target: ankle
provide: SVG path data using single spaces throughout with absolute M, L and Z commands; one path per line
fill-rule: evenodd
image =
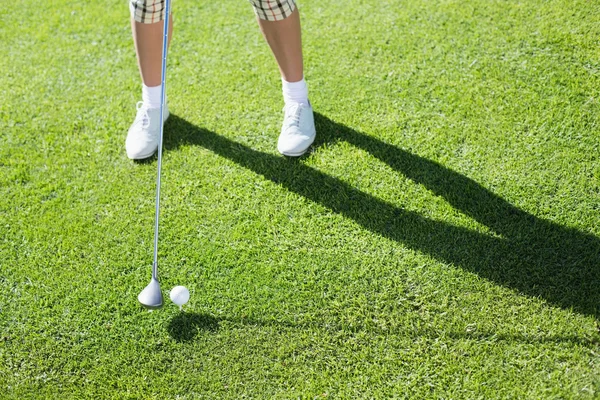
M 288 105 L 292 103 L 299 103 L 308 104 L 308 90 L 306 82 L 303 77 L 300 81 L 294 82 L 288 82 L 282 78 L 282 90 L 285 104 Z
M 142 87 L 142 100 L 146 108 L 159 108 L 161 104 L 162 97 L 162 93 L 161 86 L 156 86 L 150 87 L 143 84 Z

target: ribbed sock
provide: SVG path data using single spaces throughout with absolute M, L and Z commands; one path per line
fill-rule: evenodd
M 142 92 L 142 100 L 144 104 L 147 108 L 160 108 L 161 100 L 161 86 L 148 87 L 143 83 Z
M 285 105 L 292 103 L 300 103 L 309 104 L 308 99 L 308 88 L 304 78 L 297 82 L 288 82 L 282 78 L 282 88 Z

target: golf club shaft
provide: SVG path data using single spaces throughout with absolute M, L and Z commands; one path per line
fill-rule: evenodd
M 161 120 L 158 148 L 158 165 L 156 189 L 156 198 L 154 240 L 154 254 L 152 274 L 153 278 L 158 279 L 158 249 L 159 227 L 160 190 L 161 186 L 162 149 L 163 145 L 164 116 L 164 112 L 166 97 L 166 68 L 168 44 L 169 23 L 170 15 L 170 8 L 171 0 L 165 0 L 165 13 L 163 29 L 163 42 L 162 57 L 161 80 L 161 93 L 160 116 L 160 122 Z

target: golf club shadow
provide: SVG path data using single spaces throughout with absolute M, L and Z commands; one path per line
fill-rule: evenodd
M 192 341 L 200 331 L 206 331 L 213 332 L 219 330 L 219 320 L 209 315 L 194 313 L 187 313 L 181 312 L 169 321 L 168 329 L 169 335 L 178 342 Z
M 186 144 L 201 146 L 248 169 L 289 190 L 353 220 L 370 231 L 400 243 L 407 247 L 429 255 L 443 262 L 455 265 L 491 281 L 532 297 L 541 298 L 560 307 L 598 318 L 600 309 L 600 239 L 595 236 L 539 218 L 516 207 L 471 179 L 437 163 L 335 122 L 316 112 L 315 119 L 318 134 L 314 147 L 345 141 L 368 152 L 398 172 L 444 199 L 457 210 L 488 227 L 495 234 L 487 234 L 428 218 L 414 211 L 409 211 L 361 191 L 349 184 L 304 164 L 302 159 L 290 159 L 254 150 L 244 145 L 192 124 L 173 114 L 166 126 L 165 149 L 170 150 Z
M 201 332 L 214 332 L 218 330 L 221 322 L 244 327 L 261 328 L 268 327 L 283 331 L 296 331 L 324 329 L 324 325 L 317 322 L 304 322 L 294 323 L 282 320 L 260 319 L 244 317 L 228 316 L 213 317 L 205 314 L 191 313 L 182 313 L 173 318 L 169 324 L 168 331 L 171 337 L 178 342 L 190 342 Z M 587 346 L 600 343 L 597 336 L 584 337 L 577 335 L 552 334 L 542 337 L 515 332 L 511 334 L 499 334 L 493 331 L 480 331 L 468 332 L 462 331 L 444 332 L 444 336 L 456 340 L 489 340 L 538 345 L 543 343 L 556 344 L 566 344 Z M 412 338 L 416 340 L 422 338 L 437 339 L 441 336 L 435 329 L 427 328 L 424 323 L 422 328 L 416 330 L 414 326 L 406 327 L 398 327 L 394 329 L 384 329 L 374 326 L 355 326 L 351 328 L 329 324 L 325 331 L 334 334 L 337 338 L 342 331 L 352 335 L 358 332 L 368 332 L 369 334 L 392 335 Z

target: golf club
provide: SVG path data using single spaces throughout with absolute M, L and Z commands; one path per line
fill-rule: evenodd
M 150 283 L 138 294 L 138 301 L 145 307 L 151 309 L 160 308 L 163 304 L 163 298 L 158 278 L 158 248 L 159 226 L 159 214 L 161 175 L 164 117 L 164 107 L 166 96 L 166 66 L 168 42 L 170 7 L 171 0 L 165 0 L 165 13 L 163 33 L 162 65 L 161 80 L 161 92 L 160 119 L 161 123 L 158 147 L 158 167 L 156 189 L 154 239 L 154 252 L 152 270 L 152 277 Z

